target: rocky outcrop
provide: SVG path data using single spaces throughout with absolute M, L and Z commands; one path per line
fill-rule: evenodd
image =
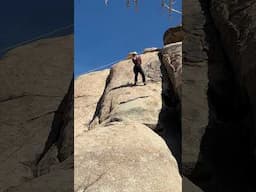
M 97 95 L 98 101 L 93 118 L 88 128 L 82 128 L 87 131 L 80 131 L 75 138 L 75 191 L 137 191 L 181 191 L 181 177 L 178 170 L 177 161 L 174 157 L 170 146 L 166 145 L 166 139 L 160 125 L 163 125 L 162 118 L 160 118 L 163 105 L 162 98 L 164 97 L 162 79 L 169 78 L 167 73 L 163 74 L 163 65 L 160 60 L 158 51 L 144 53 L 141 56 L 144 70 L 146 75 L 147 85 L 143 86 L 140 77 L 138 86 L 133 86 L 134 81 L 133 64 L 131 60 L 124 60 L 114 65 L 111 69 L 106 81 L 104 92 L 102 89 L 104 83 L 100 82 L 99 92 L 103 92 L 102 96 Z M 98 79 L 97 74 L 102 75 L 101 71 L 94 74 L 87 74 L 76 79 L 82 83 L 84 87 L 90 87 L 87 80 L 90 77 Z M 77 86 L 75 91 L 75 95 L 80 92 L 79 88 L 83 86 Z M 181 55 L 181 44 L 179 44 L 179 51 Z M 81 117 L 79 114 L 74 117 Z M 80 97 L 76 97 L 75 102 Z
M 125 122 L 114 122 L 110 123 L 106 126 L 102 126 L 94 129 L 76 138 L 75 149 L 75 191 L 91 191 L 95 192 L 112 191 L 127 191 L 131 192 L 158 191 L 181 191 L 181 179 L 177 170 L 176 162 L 165 143 L 160 137 L 143 124 L 123 121 Z
M 230 70 L 232 70 L 234 78 L 237 88 L 242 94 L 238 96 L 240 100 L 240 105 L 243 105 L 248 108 L 245 109 L 247 114 L 242 116 L 242 118 L 248 118 L 252 120 L 247 128 L 249 129 L 247 134 L 251 134 L 250 139 L 251 141 L 248 147 L 252 150 L 256 150 L 256 145 L 255 141 L 256 133 L 256 90 L 254 84 L 256 77 L 256 65 L 254 60 L 256 43 L 256 30 L 256 25 L 254 21 L 256 17 L 255 10 L 256 12 L 256 5 L 255 1 L 250 0 L 238 2 L 229 1 L 225 1 L 213 0 L 210 5 L 210 12 L 214 22 L 215 26 L 219 33 L 223 48 L 228 61 L 227 61 L 230 65 Z M 255 152 L 250 151 L 250 155 L 254 162 L 256 162 L 256 156 Z M 237 111 L 238 115 L 242 112 Z
M 72 166 L 69 162 L 73 154 L 73 86 L 72 82 L 73 60 L 73 36 L 65 36 L 56 38 L 41 40 L 14 49 L 7 53 L 0 61 L 0 79 L 2 87 L 0 93 L 0 128 L 1 140 L 0 151 L 1 155 L 0 159 L 1 163 L 0 168 L 0 191 L 33 191 L 38 191 L 41 187 L 45 191 L 55 191 L 54 186 L 54 181 L 65 183 L 62 187 L 70 190 L 73 179 Z M 49 184 L 45 185 L 46 181 Z
M 162 63 L 161 67 L 162 79 L 162 106 L 161 111 L 159 115 L 158 127 L 159 127 L 158 131 L 160 135 L 164 138 L 167 144 L 171 150 L 177 161 L 180 169 L 181 167 L 181 95 L 182 63 L 182 54 L 181 56 L 182 50 L 181 48 L 183 43 L 179 42 L 179 43 L 170 44 L 164 47 L 161 51 L 159 55 Z
M 146 88 L 140 85 L 133 87 L 134 79 L 133 68 L 133 64 L 131 60 L 124 60 L 113 66 L 110 72 L 104 94 L 100 104 L 100 108 L 95 115 L 93 124 L 106 123 L 113 121 L 113 119 L 118 120 L 135 121 L 149 126 L 155 129 L 158 119 L 158 115 L 161 108 L 161 94 L 159 94 L 161 91 L 160 63 L 157 52 L 143 54 L 142 56 L 143 66 L 144 70 L 147 75 L 147 80 L 148 84 Z
M 150 47 L 152 48 L 145 48 L 143 52 L 143 53 L 152 52 L 159 51 L 161 49 L 154 47 Z
M 173 93 L 176 97 L 181 98 L 182 78 L 182 43 L 180 42 L 176 43 L 167 45 L 161 50 L 162 59 L 165 68 L 166 68 L 168 75 L 168 76 L 171 81 L 171 85 L 173 85 Z
M 75 81 L 74 88 L 76 90 L 74 94 L 74 112 L 75 116 L 74 123 L 75 128 L 74 131 L 74 135 L 75 137 L 81 133 L 88 130 L 89 128 L 90 121 L 92 120 L 94 116 L 95 110 L 97 108 L 97 104 L 105 88 L 106 80 L 109 74 L 109 69 L 106 69 L 106 70 L 94 72 L 92 73 L 79 76 Z
M 71 179 L 74 174 L 73 171 L 72 166 L 68 167 L 65 168 L 67 169 L 62 168 L 59 170 L 55 170 L 47 174 L 26 182 L 23 182 L 23 184 L 15 187 L 11 187 L 6 190 L 6 192 L 25 192 L 23 191 L 29 192 L 33 192 L 38 191 L 36 192 L 56 191 L 69 192 L 74 190 L 73 183 Z
M 184 32 L 182 28 L 182 26 L 178 26 L 176 27 L 172 27 L 167 30 L 164 34 L 163 39 L 164 45 L 168 45 L 169 44 L 183 41 L 184 37 Z
M 183 10 L 184 17 L 183 24 L 183 30 L 186 31 L 186 35 L 182 32 L 180 32 L 180 39 L 183 39 L 182 43 L 183 45 L 181 51 L 180 43 L 165 45 L 161 52 L 161 58 L 163 65 L 162 73 L 167 77 L 163 79 L 163 100 L 165 104 L 162 108 L 162 120 L 165 131 L 164 136 L 168 145 L 174 152 L 176 159 L 178 160 L 180 171 L 183 175 L 190 176 L 192 171 L 196 165 L 200 149 L 200 141 L 208 122 L 208 111 L 206 89 L 207 91 L 207 55 L 205 51 L 206 46 L 204 43 L 204 34 L 203 27 L 205 22 L 202 10 L 200 8 L 200 2 L 183 1 L 185 7 L 190 7 L 192 8 Z M 182 177 L 182 191 L 193 191 L 198 192 L 203 191 L 186 177 Z M 164 44 L 168 43 L 167 36 L 172 37 L 172 29 L 165 31 Z
M 205 41 L 205 34 L 204 27 L 206 24 L 206 20 L 200 2 L 197 0 L 185 1 L 183 3 L 184 8 L 183 12 L 184 16 L 183 21 L 183 26 L 185 33 L 182 50 L 183 54 L 183 59 L 182 92 L 182 159 L 183 175 L 190 175 L 197 162 L 200 149 L 201 138 L 208 123 L 208 104 L 207 99 L 208 77 L 208 68 L 207 45 Z
M 203 192 L 201 189 L 191 182 L 188 178 L 184 177 L 182 179 L 182 191 L 193 192 Z
M 207 54 L 204 62 L 208 67 L 208 75 L 206 81 L 208 80 L 207 99 L 209 110 L 207 122 L 207 127 L 204 132 L 203 137 L 198 137 L 201 141 L 200 153 L 198 161 L 192 173 L 189 177 L 194 182 L 207 191 L 213 192 L 218 191 L 255 191 L 255 184 L 252 179 L 255 171 L 255 87 L 252 85 L 255 79 L 255 63 L 253 59 L 255 50 L 255 23 L 253 22 L 255 18 L 255 2 L 250 0 L 246 1 L 233 1 L 225 0 L 199 1 L 193 0 L 184 4 L 184 10 L 187 10 L 191 17 L 185 15 L 184 26 L 190 26 L 185 31 L 189 34 L 193 34 L 199 38 L 203 45 L 207 46 L 192 47 L 192 51 L 201 55 L 204 53 L 204 47 Z M 200 24 L 199 18 L 202 18 L 203 23 L 196 28 L 187 24 L 192 18 Z M 189 41 L 184 40 L 184 48 L 189 47 Z M 187 150 L 193 150 L 192 146 L 186 146 Z M 184 60 L 184 67 L 188 62 L 190 60 Z M 199 125 L 194 132 L 200 129 Z M 202 90 L 198 88 L 194 92 Z M 194 151 L 199 149 L 195 146 Z M 198 29 L 201 29 L 198 34 Z

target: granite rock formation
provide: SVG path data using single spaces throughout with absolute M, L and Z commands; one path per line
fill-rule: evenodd
M 0 123 L 1 127 L 0 131 L 1 137 L 0 153 L 1 153 L 0 159 L 1 163 L 0 168 L 0 191 L 56 191 L 56 183 L 60 183 L 63 185 L 58 185 L 62 191 L 69 191 L 73 189 L 73 128 L 73 86 L 72 82 L 73 68 L 73 35 L 67 36 L 40 40 L 14 49 L 8 52 L 0 61 L 0 79 L 1 83 L 0 100 Z
M 114 65 L 110 70 L 86 74 L 78 78 L 75 82 L 75 103 L 76 107 L 88 105 L 89 106 L 95 106 L 93 118 L 90 112 L 91 121 L 86 120 L 75 128 L 75 132 L 80 133 L 75 136 L 75 191 L 130 191 L 148 191 L 181 191 L 181 177 L 179 172 L 178 163 L 180 159 L 180 151 L 175 149 L 179 147 L 181 141 L 178 136 L 180 135 L 179 124 L 172 117 L 169 121 L 168 116 L 174 109 L 178 110 L 180 102 L 173 98 L 178 98 L 179 87 L 171 86 L 172 82 L 178 78 L 169 79 L 169 76 L 165 66 L 173 64 L 181 69 L 181 43 L 170 45 L 164 51 L 165 55 L 157 50 L 148 52 L 141 54 L 143 64 L 142 66 L 145 72 L 147 81 L 147 85 L 143 85 L 140 78 L 138 86 L 133 86 L 134 81 L 133 66 L 131 59 L 126 59 Z M 87 87 L 86 91 L 91 92 L 98 90 L 94 96 L 92 104 L 90 104 L 90 96 L 78 97 L 79 94 L 84 95 L 81 91 L 81 87 Z M 89 78 L 95 78 L 96 82 L 100 80 L 98 89 L 90 85 Z M 78 117 L 78 123 L 81 116 L 78 109 L 75 115 L 75 123 Z M 170 49 L 177 54 L 175 56 L 170 53 Z M 97 97 L 98 101 L 96 107 L 94 102 Z M 166 136 L 172 132 L 174 136 Z M 182 72 L 178 70 L 169 75 L 174 75 L 177 71 Z M 166 126 L 171 121 L 173 125 Z M 170 96 L 173 102 L 169 103 Z M 105 75 L 109 72 L 108 76 Z
M 178 26 L 176 27 L 172 27 L 167 30 L 164 34 L 163 39 L 164 45 L 168 45 L 169 44 L 183 41 L 184 37 L 184 33 L 185 34 L 182 28 L 182 26 Z
M 203 68 L 202 74 L 201 88 L 199 82 L 197 88 L 192 92 L 202 93 L 201 98 L 197 98 L 199 103 L 195 109 L 197 112 L 203 110 L 207 111 L 197 123 L 192 131 L 188 126 L 183 126 L 183 141 L 189 143 L 190 135 L 195 135 L 197 139 L 196 145 L 184 146 L 184 151 L 189 151 L 183 155 L 188 154 L 184 162 L 186 166 L 183 171 L 192 181 L 198 185 L 206 192 L 255 191 L 255 182 L 253 181 L 255 169 L 255 86 L 253 86 L 256 77 L 254 57 L 255 53 L 255 13 L 256 7 L 255 2 L 251 0 L 243 1 L 219 0 L 203 1 L 194 0 L 190 1 L 184 1 L 184 18 L 183 20 L 186 33 L 183 45 L 183 62 L 184 66 L 183 75 L 186 79 L 186 66 L 190 66 L 199 70 Z M 196 82 L 198 75 L 191 76 L 191 82 Z M 186 123 L 186 109 L 183 115 L 183 122 Z M 183 87 L 184 94 L 190 88 Z M 183 105 L 187 106 L 184 102 L 185 95 L 182 97 Z M 199 60 L 202 65 L 196 65 Z M 200 140 L 200 147 L 197 146 Z M 198 160 L 194 161 L 197 155 Z M 204 103 L 207 101 L 208 106 Z

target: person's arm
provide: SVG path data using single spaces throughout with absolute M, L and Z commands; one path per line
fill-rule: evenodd
M 132 62 L 135 64 L 136 64 L 134 60 L 134 58 L 132 58 Z

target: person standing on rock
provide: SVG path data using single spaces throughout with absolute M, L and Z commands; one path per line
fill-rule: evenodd
M 135 80 L 134 85 L 137 85 L 138 75 L 140 73 L 142 77 L 142 82 L 143 80 L 144 85 L 146 85 L 146 81 L 144 72 L 141 65 L 142 63 L 141 57 L 139 56 L 137 52 L 132 52 L 132 60 L 134 64 L 134 68 L 133 69 L 135 76 Z

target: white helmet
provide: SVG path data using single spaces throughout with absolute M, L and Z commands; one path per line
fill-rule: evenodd
M 132 55 L 137 55 L 139 54 L 135 51 L 133 52 L 129 53 Z

